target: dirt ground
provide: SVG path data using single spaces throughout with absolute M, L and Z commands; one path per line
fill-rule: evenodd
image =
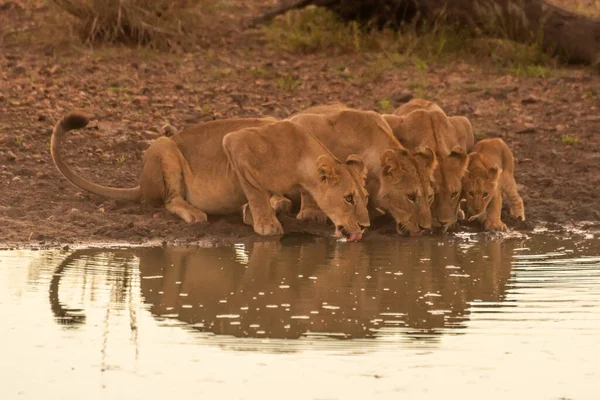
M 353 107 L 383 111 L 417 96 L 436 101 L 450 115 L 464 115 L 470 119 L 477 137 L 503 137 L 517 157 L 516 176 L 525 205 L 528 222 L 515 228 L 527 230 L 543 225 L 558 227 L 580 222 L 584 228 L 600 224 L 600 76 L 587 67 L 564 67 L 534 76 L 517 76 L 486 61 L 456 59 L 390 68 L 371 80 L 374 55 L 338 52 L 292 53 L 272 48 L 261 31 L 239 29 L 239 21 L 272 5 L 274 1 L 250 1 L 234 14 L 221 15 L 207 33 L 201 50 L 180 55 L 116 47 L 88 49 L 82 45 L 55 45 L 34 39 L 45 32 L 37 17 L 48 10 L 42 7 L 32 13 L 13 6 L 0 7 L 0 29 L 4 31 L 0 45 L 0 243 L 1 247 L 103 243 L 192 242 L 200 240 L 231 241 L 255 236 L 251 228 L 242 224 L 240 216 L 209 218 L 209 224 L 189 225 L 160 209 L 125 202 L 109 201 L 76 189 L 57 172 L 50 155 L 49 144 L 52 127 L 69 110 L 84 109 L 97 118 L 88 128 L 70 135 L 65 146 L 65 158 L 76 171 L 95 182 L 120 187 L 136 186 L 143 153 L 153 139 L 191 124 L 219 118 L 269 115 L 284 118 L 311 105 L 339 101 Z M 283 228 L 290 232 L 333 233 L 333 228 L 308 225 L 285 216 Z

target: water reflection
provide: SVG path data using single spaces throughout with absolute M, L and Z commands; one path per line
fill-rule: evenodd
M 228 248 L 187 248 L 148 249 L 139 251 L 142 294 L 152 313 L 158 317 L 176 318 L 200 330 L 239 337 L 297 338 L 305 335 L 344 338 L 369 338 L 401 332 L 433 335 L 442 332 L 444 328 L 462 328 L 471 300 L 502 301 L 510 273 L 513 242 L 492 241 L 476 247 L 457 239 L 425 239 L 418 241 L 406 241 L 362 244 L 319 241 L 288 244 L 277 242 L 260 242 Z
M 596 354 L 592 351 L 600 346 L 600 240 L 578 236 L 564 238 L 536 235 L 524 240 L 485 241 L 483 237 L 413 238 L 360 243 L 338 243 L 323 239 L 308 240 L 289 237 L 279 242 L 247 243 L 231 247 L 209 248 L 97 249 L 73 251 L 13 251 L 0 254 L 0 331 L 3 360 L 0 373 L 7 378 L 0 389 L 0 398 L 41 398 L 51 392 L 55 398 L 164 397 L 196 398 L 217 393 L 226 398 L 263 398 L 265 389 L 274 382 L 299 398 L 373 398 L 374 386 L 386 398 L 443 398 L 451 387 L 460 388 L 465 398 L 481 398 L 497 392 L 496 398 L 597 398 L 599 379 Z

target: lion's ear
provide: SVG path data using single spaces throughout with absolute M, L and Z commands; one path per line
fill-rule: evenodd
M 491 179 L 495 180 L 498 178 L 501 171 L 501 169 L 496 165 L 489 168 L 488 169 L 488 175 Z
M 350 154 L 352 155 L 349 155 L 346 161 L 346 165 L 351 169 L 352 169 L 357 172 L 361 179 L 366 180 L 367 170 L 367 169 L 363 161 L 359 156 L 355 154 Z
M 381 158 L 381 162 L 382 172 L 384 176 L 391 176 L 398 172 L 400 168 L 399 157 L 402 156 L 406 156 L 409 154 L 407 150 L 403 149 L 397 150 L 387 149 L 382 153 Z
M 476 160 L 480 159 L 480 157 L 479 153 L 475 152 L 472 152 L 467 155 L 467 172 L 469 172 L 469 170 L 472 166 L 473 164 Z
M 426 169 L 432 171 L 436 168 L 437 164 L 437 160 L 435 154 L 432 149 L 427 146 L 423 146 L 425 147 L 420 147 L 416 148 L 414 152 L 414 156 L 421 162 L 423 162 Z
M 318 157 L 316 161 L 317 169 L 319 176 L 320 182 L 326 182 L 333 183 L 337 181 L 339 177 L 339 173 L 336 169 L 337 160 L 336 160 L 330 155 L 326 154 Z
M 467 159 L 467 153 L 465 149 L 462 147 L 457 145 L 452 148 L 452 149 L 449 154 L 448 157 L 457 159 L 461 165 L 466 165 Z

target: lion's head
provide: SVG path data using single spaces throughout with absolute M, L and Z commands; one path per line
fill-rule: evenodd
M 365 186 L 366 174 L 367 170 L 361 158 L 351 154 L 343 164 L 331 155 L 327 154 L 319 156 L 316 162 L 319 179 L 316 189 L 311 193 L 320 209 L 332 220 L 336 228 L 336 236 L 345 237 L 352 241 L 361 239 L 364 229 L 370 225 L 369 215 L 367 209 L 368 196 Z
M 473 135 L 470 123 L 466 118 L 459 116 L 448 117 L 435 103 L 424 101 L 419 102 L 413 101 L 403 108 L 396 110 L 397 115 L 385 115 L 384 117 L 401 143 L 408 148 L 415 148 L 419 146 L 428 145 L 435 149 L 437 164 L 434 174 L 433 187 L 436 194 L 431 209 L 434 227 L 439 227 L 446 229 L 456 222 L 462 187 L 462 179 L 467 167 L 467 150 L 472 144 Z
M 435 197 L 431 186 L 436 162 L 436 157 L 431 149 L 425 147 L 416 149 L 412 153 L 405 149 L 387 150 L 381 155 L 381 162 L 380 185 L 378 196 L 380 206 L 390 213 L 395 220 L 398 233 L 417 234 L 423 229 L 430 229 L 432 224 L 430 205 Z
M 468 165 L 467 170 L 462 180 L 462 196 L 466 201 L 467 211 L 470 217 L 477 217 L 482 215 L 485 211 L 498 188 L 501 169 L 496 165 L 487 165 L 479 153 L 474 152 L 468 155 Z
M 435 199 L 432 204 L 433 224 L 436 227 L 447 228 L 455 223 L 459 207 L 462 188 L 462 179 L 467 167 L 467 154 L 464 148 L 456 145 L 447 155 L 438 157 L 439 165 L 434 174 L 434 181 Z

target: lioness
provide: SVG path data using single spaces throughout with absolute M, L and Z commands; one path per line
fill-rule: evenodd
M 238 119 L 208 122 L 187 128 L 171 138 L 163 137 L 156 139 L 144 154 L 140 185 L 134 188 L 122 189 L 95 184 L 77 175 L 69 168 L 60 155 L 60 143 L 67 131 L 85 127 L 89 121 L 86 116 L 75 113 L 67 116 L 55 126 L 51 141 L 51 152 L 55 163 L 60 172 L 77 187 L 103 197 L 144 202 L 154 205 L 164 205 L 166 209 L 189 223 L 207 221 L 207 214 L 227 214 L 237 212 L 247 200 L 254 215 L 254 231 L 261 235 L 278 235 L 284 232 L 269 202 L 270 196 L 300 189 L 308 192 L 336 226 L 336 234 L 345 236 L 350 240 L 360 239 L 361 233 L 369 223 L 366 205 L 359 194 L 365 183 L 360 181 L 365 168 L 361 159 L 355 155 L 349 155 L 345 163 L 340 162 L 317 140 L 300 126 L 292 122 L 272 119 Z
M 503 140 L 499 138 L 481 140 L 473 147 L 473 151 L 468 156 L 468 167 L 463 179 L 463 196 L 466 201 L 467 211 L 471 220 L 477 219 L 483 222 L 486 230 L 506 230 L 506 225 L 501 221 L 502 193 L 509 199 L 510 215 L 525 220 L 523 201 L 518 192 L 514 176 L 514 158 L 512 152 Z
M 472 148 L 474 141 L 473 131 L 470 122 L 465 117 L 457 116 L 449 117 L 434 103 L 421 99 L 415 99 L 395 110 L 394 114 L 383 115 L 400 143 L 409 149 L 413 149 L 426 146 L 434 150 L 437 158 L 438 164 L 434 174 L 435 199 L 432 206 L 433 225 L 441 228 L 445 231 L 456 222 L 459 211 L 460 196 L 462 185 L 461 181 L 467 166 L 467 152 Z
M 372 199 L 369 204 L 372 214 L 378 208 L 390 213 L 396 223 L 396 228 L 399 233 L 417 234 L 422 230 L 431 228 L 431 216 L 430 205 L 433 199 L 431 184 L 432 175 L 436 164 L 436 159 L 432 150 L 426 147 L 417 148 L 411 153 L 400 144 L 381 115 L 375 112 L 351 109 L 339 104 L 312 107 L 290 118 L 290 120 L 301 125 L 314 135 L 337 157 L 345 157 L 350 154 L 358 154 L 364 161 L 367 171 L 367 190 Z M 318 216 L 319 210 L 310 198 L 302 198 L 301 215 Z

